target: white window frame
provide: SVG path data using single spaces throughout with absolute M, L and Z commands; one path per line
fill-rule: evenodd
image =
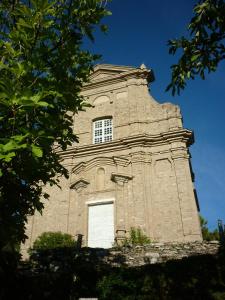
M 112 118 L 106 117 L 108 118 L 104 118 L 93 121 L 93 142 L 94 144 L 98 144 L 112 141 L 113 139 L 113 122 Z

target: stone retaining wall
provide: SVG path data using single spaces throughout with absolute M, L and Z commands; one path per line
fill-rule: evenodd
M 141 266 L 147 264 L 152 264 L 165 262 L 170 260 L 174 260 L 181 259 L 192 256 L 201 255 L 216 255 L 219 249 L 220 245 L 218 241 L 213 241 L 209 242 L 202 242 L 180 243 L 152 243 L 147 245 L 141 246 L 134 246 L 117 248 L 113 248 L 108 250 L 100 249 L 89 249 L 92 253 L 94 252 L 101 260 L 114 266 L 119 266 L 123 265 L 128 266 Z

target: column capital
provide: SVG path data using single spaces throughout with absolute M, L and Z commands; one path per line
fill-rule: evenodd
M 187 149 L 175 149 L 177 150 L 172 150 L 172 154 L 171 157 L 173 160 L 180 159 L 189 159 L 190 157 L 190 156 L 187 151 Z
M 129 180 L 133 179 L 133 176 L 127 174 L 121 173 L 112 173 L 111 176 L 111 180 L 118 184 L 123 185 L 123 184 L 128 182 Z

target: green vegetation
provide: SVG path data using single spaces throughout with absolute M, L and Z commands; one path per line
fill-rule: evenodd
M 30 259 L 30 263 L 34 266 L 39 267 L 37 268 L 46 272 L 49 272 L 60 269 L 61 271 L 64 270 L 71 272 L 71 268 L 75 262 L 73 262 L 76 249 L 76 242 L 70 234 L 59 232 L 44 232 L 34 241 L 33 247 L 29 249 Z
M 218 229 L 213 230 L 215 231 L 210 232 L 207 226 L 208 222 L 201 216 L 200 217 L 200 223 L 202 232 L 203 240 L 209 241 L 214 240 L 219 240 L 219 234 Z
M 131 228 L 130 233 L 130 237 L 128 239 L 128 243 L 132 244 L 133 245 L 142 245 L 147 244 L 151 242 L 150 240 L 143 232 L 140 228 Z
M 36 239 L 31 250 L 32 251 L 37 250 L 44 250 L 60 248 L 67 247 L 73 247 L 77 244 L 76 243 L 73 238 L 72 235 L 66 233 L 58 232 L 44 232 Z
M 122 244 L 122 246 L 133 245 L 143 245 L 151 243 L 151 241 L 144 233 L 141 229 L 142 228 L 136 228 L 132 227 L 130 230 L 129 235 L 129 237 L 124 240 Z
M 6 257 L 5 252 L 9 253 L 15 251 L 15 246 L 26 240 L 25 227 L 28 215 L 33 215 L 36 210 L 41 211 L 44 205 L 43 200 L 49 196 L 41 190 L 47 184 L 56 185 L 60 176 L 68 176 L 67 171 L 61 163 L 57 150 L 64 150 L 73 143 L 78 141 L 73 131 L 74 114 L 84 109 L 87 104 L 79 93 L 84 82 L 86 82 L 94 61 L 98 56 L 84 50 L 83 40 L 86 36 L 93 41 L 93 31 L 97 25 L 105 32 L 106 27 L 100 24 L 102 18 L 109 14 L 101 0 L 34 0 L 30 1 L 20 0 L 1 0 L 0 5 L 0 160 L 0 258 Z M 5 266 L 11 262 L 10 258 Z
M 1 300 L 15 299 L 29 299 L 33 300 L 46 299 L 58 299 L 63 300 L 85 298 L 90 298 L 121 300 L 188 300 L 193 299 L 200 300 L 204 299 L 211 300 L 222 300 L 225 296 L 225 264 L 224 249 L 217 255 L 202 255 L 184 258 L 181 260 L 168 261 L 167 263 L 148 265 L 136 267 L 114 267 L 104 262 L 104 251 L 90 251 L 82 248 L 82 252 L 71 252 L 69 257 L 64 250 L 61 252 L 56 251 L 58 255 L 49 256 L 51 259 L 44 261 L 46 258 L 46 251 L 42 258 L 43 266 L 32 264 L 29 268 L 26 263 L 24 272 L 20 272 L 14 277 L 0 277 L 1 281 L 0 292 Z M 122 253 L 120 259 L 123 261 Z
M 189 39 L 183 36 L 179 39 L 169 40 L 168 44 L 169 46 L 169 53 L 173 55 L 179 50 L 182 54 L 177 64 L 171 66 L 172 74 L 171 82 L 168 86 L 166 90 L 172 90 L 173 95 L 180 93 L 180 90 L 184 89 L 188 80 L 193 79 L 197 76 L 200 76 L 203 80 L 205 77 L 205 73 L 208 72 L 208 73 L 216 71 L 219 63 L 225 59 L 225 4 L 224 0 L 201 0 L 194 6 L 194 15 L 189 24 L 188 29 L 190 35 Z

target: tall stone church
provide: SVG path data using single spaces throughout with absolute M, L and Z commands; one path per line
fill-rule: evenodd
M 84 85 L 82 93 L 92 106 L 84 112 L 79 112 L 74 119 L 74 131 L 79 137 L 79 143 L 61 153 L 63 163 L 69 171 L 69 179 L 61 178 L 61 190 L 57 187 L 45 187 L 50 195 L 50 200 L 45 202 L 45 207 L 42 215 L 36 213 L 29 221 L 27 228 L 28 240 L 24 248 L 30 247 L 35 240 L 42 232 L 51 231 L 59 231 L 69 233 L 73 235 L 82 234 L 84 246 L 110 248 L 112 244 L 128 235 L 131 227 L 139 228 L 154 241 L 169 241 L 188 242 L 202 239 L 198 213 L 198 206 L 193 183 L 193 174 L 191 168 L 188 148 L 193 142 L 193 132 L 182 127 L 182 118 L 179 107 L 169 103 L 159 104 L 149 93 L 149 85 L 154 79 L 153 72 L 142 65 L 138 68 L 132 67 L 103 64 L 96 66 L 90 77 L 90 82 Z

